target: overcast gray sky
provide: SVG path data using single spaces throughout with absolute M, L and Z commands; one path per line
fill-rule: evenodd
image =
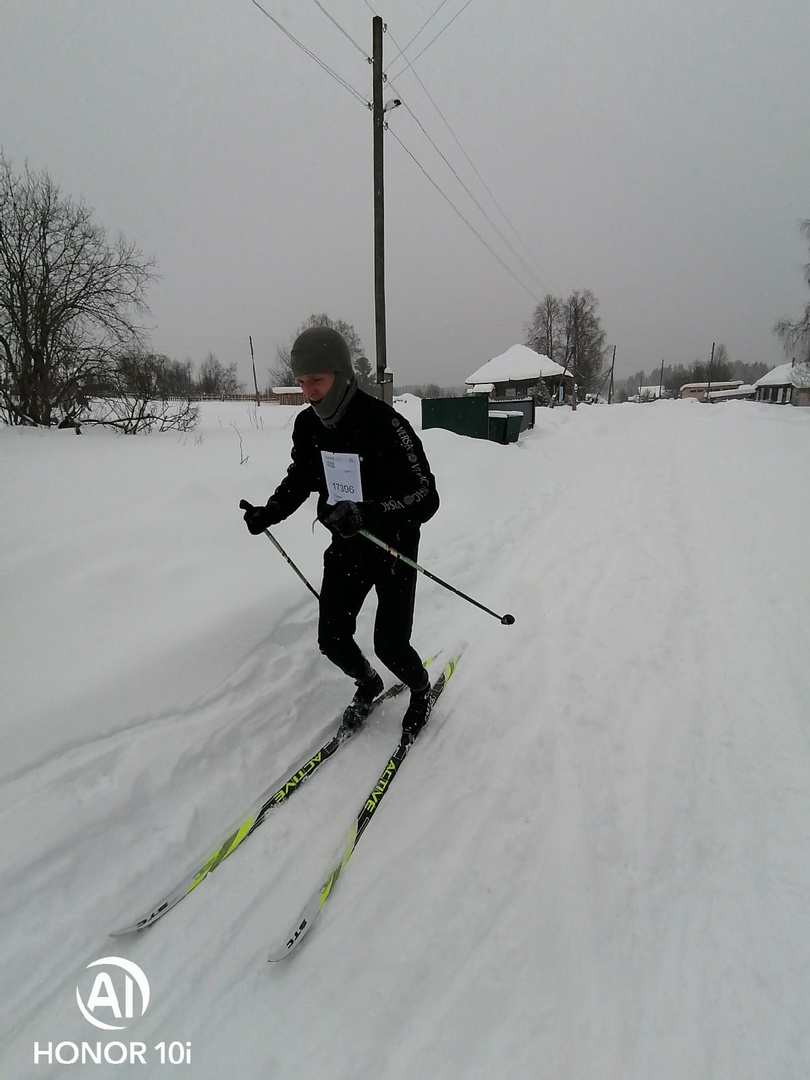
M 810 215 L 810 4 L 805 0 L 473 0 L 447 0 L 406 54 L 413 58 L 458 12 L 462 12 L 408 71 L 394 57 L 438 8 L 441 0 L 393 0 L 387 7 L 372 5 L 389 23 L 384 55 L 398 93 L 529 267 L 505 246 L 403 107 L 388 115 L 394 132 L 513 273 L 508 273 L 454 212 L 389 132 L 386 138 L 388 361 L 398 384 L 432 381 L 451 386 L 518 340 L 538 298 L 592 288 L 620 373 L 708 357 L 713 340 L 725 342 L 733 359 L 779 363 L 783 358 L 771 327 L 779 316 L 797 316 L 807 299 L 801 269 L 808 256 L 797 226 Z M 4 0 L 0 9 L 0 143 L 16 167 L 46 168 L 66 193 L 85 198 L 100 222 L 155 256 L 161 278 L 149 291 L 155 349 L 198 362 L 211 350 L 249 377 L 248 333 L 253 335 L 261 384 L 281 342 L 311 313 L 323 311 L 354 324 L 374 362 L 371 112 L 292 43 L 250 0 Z M 261 0 L 266 9 L 366 99 L 371 99 L 371 6 L 364 0 L 321 0 L 360 50 L 309 0 Z M 511 223 L 506 223 L 459 148 L 457 138 Z M 413 74 L 417 72 L 452 129 L 452 135 Z

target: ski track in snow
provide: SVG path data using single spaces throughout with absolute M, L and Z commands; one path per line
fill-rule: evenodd
M 34 1067 L 32 1041 L 97 1038 L 76 1009 L 75 986 L 86 964 L 104 954 L 130 957 L 149 974 L 153 1003 L 128 1038 L 193 1041 L 193 1077 L 465 1077 L 796 1080 L 810 1075 L 810 564 L 808 560 L 810 411 L 738 404 L 665 403 L 538 412 L 538 427 L 507 448 L 430 430 L 424 436 L 443 504 L 424 532 L 419 562 L 496 610 L 514 612 L 517 625 L 505 628 L 428 580 L 419 579 L 414 643 L 424 654 L 468 642 L 461 664 L 306 943 L 283 965 L 265 963 L 319 878 L 395 742 L 404 699 L 393 702 L 196 890 L 145 935 L 112 941 L 105 934 L 170 889 L 270 783 L 319 744 L 352 687 L 316 652 L 316 605 L 263 538 L 247 538 L 234 509 L 240 497 L 266 497 L 287 466 L 289 410 L 267 410 L 266 431 L 244 426 L 250 470 L 238 467 L 227 405 L 205 411 L 202 442 L 3 431 L 4 568 L 10 588 L 1 628 L 10 662 L 0 804 L 2 826 L 0 1076 L 102 1076 L 99 1066 Z M 317 585 L 323 540 L 304 508 L 276 533 Z M 370 642 L 373 605 L 366 605 L 357 636 Z M 161 1077 L 157 1066 L 128 1071 Z

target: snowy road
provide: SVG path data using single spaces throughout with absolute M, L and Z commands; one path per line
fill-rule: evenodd
M 209 406 L 198 437 L 133 439 L 2 431 L 4 720 L 0 737 L 0 980 L 0 1075 L 10 1078 L 182 1074 L 199 1078 L 515 1077 L 528 1080 L 806 1080 L 810 1068 L 810 411 L 733 402 L 718 406 L 664 402 L 541 412 L 537 428 L 507 448 L 430 430 L 423 434 L 443 505 L 424 533 L 419 561 L 483 603 L 517 617 L 509 629 L 426 580 L 420 581 L 414 642 L 424 654 L 467 640 L 462 664 L 307 942 L 284 966 L 264 962 L 313 888 L 395 740 L 401 704 L 393 704 L 175 910 L 141 938 L 112 940 L 105 933 L 148 904 L 326 729 L 348 686 L 317 653 L 312 599 L 265 541 L 247 537 L 235 508 L 240 497 L 266 497 L 286 467 L 289 409 L 251 420 L 245 406 Z M 149 1009 L 118 1034 L 94 1030 L 77 1010 L 75 986 L 88 987 L 87 963 L 112 953 L 140 964 L 152 984 Z M 151 1056 L 143 1065 L 35 1064 L 33 1047 L 112 1038 L 143 1041 Z M 304 509 L 276 532 L 316 583 L 323 538 Z M 159 1065 L 155 1045 L 191 1043 L 191 1065 Z M 242 468 L 231 421 L 238 423 L 250 461 Z M 363 612 L 359 634 L 369 641 L 370 612 Z

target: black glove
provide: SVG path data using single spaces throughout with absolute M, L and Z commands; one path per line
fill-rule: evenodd
M 243 518 L 251 535 L 258 535 L 271 526 L 279 523 L 282 518 L 278 505 L 270 499 L 265 506 L 254 506 L 245 500 L 241 500 L 239 506 L 244 512 Z
M 349 538 L 356 535 L 365 525 L 363 510 L 361 504 L 347 501 L 341 501 L 327 511 L 322 519 L 324 524 L 344 538 Z

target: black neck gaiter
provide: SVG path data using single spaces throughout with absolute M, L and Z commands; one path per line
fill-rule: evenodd
M 331 428 L 336 426 L 344 414 L 349 403 L 357 390 L 357 381 L 355 375 L 347 376 L 344 372 L 338 371 L 335 375 L 335 380 L 329 391 L 319 403 L 313 403 L 312 407 L 319 418 L 324 425 Z

